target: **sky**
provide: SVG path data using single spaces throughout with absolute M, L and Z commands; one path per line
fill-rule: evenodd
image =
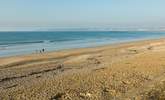
M 165 6 L 165 0 L 0 0 L 0 27 L 164 27 L 165 25 L 165 12 L 164 14 Z

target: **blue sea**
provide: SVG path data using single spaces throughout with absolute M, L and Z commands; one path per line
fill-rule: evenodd
M 120 31 L 57 31 L 52 32 L 46 31 L 42 32 L 38 31 L 39 32 L 34 31 L 36 32 L 0 32 L 0 57 L 8 56 L 12 56 L 26 54 L 36 53 L 37 50 L 40 50 L 44 48 L 47 52 L 52 51 L 56 51 L 60 50 L 78 48 L 93 47 L 110 44 L 128 42 L 140 40 L 153 39 L 165 37 L 165 32 L 144 32 Z

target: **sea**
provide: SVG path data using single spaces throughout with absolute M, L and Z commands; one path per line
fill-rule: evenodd
M 111 44 L 129 42 L 141 40 L 154 39 L 162 38 L 165 37 L 165 32 L 152 32 L 146 31 L 148 32 L 138 31 L 31 31 L 29 32 L 19 31 L 17 32 L 0 32 L 0 57 L 14 56 L 18 55 L 22 55 L 36 53 L 43 49 L 47 52 L 63 50 L 78 48 L 83 48 L 101 46 Z

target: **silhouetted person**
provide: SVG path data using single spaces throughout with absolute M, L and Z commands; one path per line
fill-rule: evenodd
M 42 52 L 45 52 L 45 49 L 42 49 Z

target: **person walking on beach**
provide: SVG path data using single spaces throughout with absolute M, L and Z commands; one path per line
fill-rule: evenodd
M 42 50 L 43 54 L 45 51 L 44 47 Z
M 41 53 L 42 53 L 41 49 L 40 52 Z

